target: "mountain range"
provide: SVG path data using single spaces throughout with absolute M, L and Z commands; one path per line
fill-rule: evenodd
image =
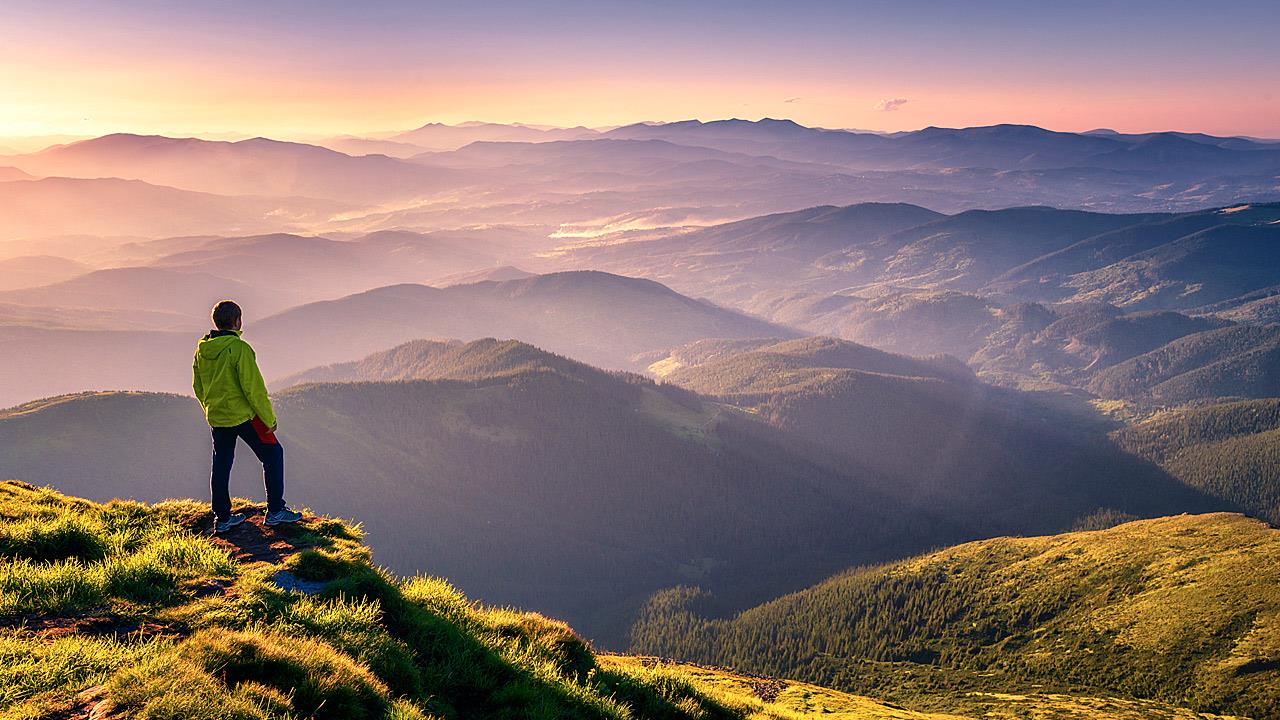
M 1181 214 L 1114 215 L 1044 208 L 1020 208 L 941 215 L 910 205 L 861 204 L 843 208 L 819 207 L 665 235 L 566 250 L 561 262 L 652 278 L 790 327 L 841 337 L 893 351 L 921 355 L 948 353 L 966 361 L 990 381 L 1017 386 L 1071 387 L 1109 398 L 1148 402 L 1181 402 L 1227 395 L 1268 396 L 1270 365 L 1264 357 L 1266 332 L 1249 328 L 1269 322 L 1268 308 L 1277 306 L 1274 248 L 1280 238 L 1280 204 L 1252 204 Z M 1153 387 L 1182 374 L 1178 389 Z M 1178 366 L 1163 358 L 1182 357 Z
M 1193 309 L 1275 285 L 1268 254 L 1280 217 L 1280 203 L 1243 205 L 1181 214 L 1104 214 L 1040 207 L 976 210 L 945 216 L 911 205 L 858 204 L 842 208 L 818 207 L 629 242 L 624 239 L 600 246 L 568 249 L 567 262 L 660 279 L 679 289 L 697 287 L 712 298 L 740 304 L 807 292 L 880 293 L 902 289 L 962 291 L 1024 300 L 1066 302 L 1107 302 L 1136 309 Z
M 613 369 L 638 369 L 644 366 L 635 356 L 705 338 L 734 338 L 799 335 L 796 331 L 681 295 L 658 283 L 592 271 L 573 271 L 505 281 L 489 281 L 439 288 L 413 284 L 393 285 L 335 300 L 303 305 L 260 321 L 253 329 L 254 343 L 263 349 L 263 370 L 274 376 L 292 373 L 313 365 L 355 360 L 365 355 L 415 338 L 470 339 L 487 336 L 516 337 L 582 361 Z
M 208 321 L 201 319 L 216 301 L 232 295 L 242 300 L 247 317 L 245 338 L 260 352 L 262 369 L 271 380 L 315 366 L 353 360 L 414 338 L 470 339 L 488 336 L 522 337 L 557 351 L 613 369 L 640 369 L 645 365 L 636 355 L 670 348 L 704 338 L 798 336 L 796 331 L 682 296 L 657 283 L 594 272 L 564 272 L 506 281 L 489 281 L 439 288 L 418 284 L 393 285 L 335 299 L 302 304 L 263 318 L 287 299 L 284 282 L 249 287 L 212 275 L 151 267 L 101 271 L 50 286 L 0 293 L 13 306 L 0 305 L 0 357 L 15 381 L 0 386 L 0 406 L 73 391 L 119 389 L 188 392 L 190 356 Z M 117 335 L 102 330 L 102 313 L 133 313 Z
M 392 229 L 428 231 L 482 224 L 539 224 L 553 232 L 562 225 L 587 238 L 609 232 L 700 225 L 823 204 L 844 205 L 857 202 L 910 202 L 944 212 L 1037 205 L 1111 212 L 1186 211 L 1236 203 L 1280 200 L 1274 180 L 1280 171 L 1280 146 L 1250 140 L 1164 132 L 1141 137 L 1055 132 L 1029 126 L 934 128 L 890 135 L 809 128 L 784 119 L 634 124 L 608 130 L 539 128 L 516 125 L 425 126 L 414 131 L 371 138 L 341 137 L 312 144 L 255 137 L 234 142 L 120 133 L 57 145 L 37 152 L 0 157 L 4 180 L 36 184 L 0 185 L 0 207 L 9 208 L 0 227 L 0 239 L 76 233 L 157 237 L 182 233 L 353 232 Z M 163 221 L 175 201 L 200 206 L 202 214 L 236 215 L 177 229 Z M 105 196 L 138 209 L 113 223 L 103 217 Z M 99 210 L 59 216 L 44 209 L 55 203 Z M 178 190 L 219 196 L 186 196 Z
M 1184 172 L 1192 169 L 1209 174 L 1227 174 L 1257 170 L 1274 171 L 1280 158 L 1274 145 L 1242 139 L 1175 133 L 1153 133 L 1142 137 L 1055 132 L 1028 125 L 1001 125 L 965 128 L 928 127 L 918 131 L 887 135 L 809 128 L 789 120 L 766 119 L 756 122 L 735 119 L 704 122 L 695 120 L 669 123 L 629 125 L 606 132 L 604 136 L 634 139 L 664 139 L 673 142 L 808 161 L 847 165 L 865 169 L 891 169 L 981 167 L 1005 170 L 1084 167 L 1155 172 Z
M 229 195 L 298 196 L 358 203 L 399 199 L 432 192 L 456 184 L 450 171 L 429 168 L 380 155 L 352 156 L 315 146 L 258 138 L 233 142 L 125 134 L 115 134 L 49 148 L 33 154 L 10 158 L 17 167 L 43 177 L 113 177 L 201 192 Z
M 562 615 L 600 641 L 617 646 L 641 601 L 662 587 L 696 581 L 741 604 L 763 600 L 856 564 L 890 559 L 944 544 L 998 533 L 1059 531 L 1100 510 L 1140 516 L 1236 507 L 1177 482 L 1154 465 L 1121 453 L 1098 424 L 1015 392 L 985 389 L 955 360 L 919 361 L 833 340 L 768 342 L 748 355 L 679 369 L 671 376 L 707 395 L 625 374 L 613 374 L 516 342 L 487 339 L 468 343 L 415 342 L 351 363 L 313 369 L 280 383 L 275 402 L 288 452 L 292 495 L 322 511 L 361 517 L 381 561 L 404 573 L 431 569 L 494 601 L 535 605 Z M 64 396 L 18 406 L 0 416 L 1 471 L 93 497 L 126 496 L 152 501 L 177 492 L 198 494 L 206 481 L 207 432 L 193 399 L 173 395 L 109 392 Z M 784 362 L 808 378 L 781 386 L 760 366 Z M 235 487 L 255 493 L 252 468 L 241 462 Z M 743 370 L 759 375 L 746 383 L 719 379 Z M 932 437 L 927 454 L 910 438 Z
M 0 481 L 0 716 L 32 718 L 203 717 L 554 718 L 784 720 L 821 715 L 855 718 L 1272 718 L 1280 696 L 1274 524 L 1280 521 L 1280 143 L 1188 133 L 1055 132 L 1019 124 L 875 134 L 765 119 L 562 128 L 476 123 L 299 142 L 108 135 L 0 158 L 0 472 L 87 498 Z M 217 300 L 236 299 L 279 416 L 291 504 L 307 510 L 301 527 L 266 526 L 258 504 L 236 499 L 249 521 L 214 538 L 206 502 L 208 487 L 209 428 L 190 392 L 190 357 Z M 257 465 L 242 449 L 232 492 L 260 495 Z M 511 606 L 562 616 L 570 626 Z
M 324 222 L 331 214 L 355 207 L 351 204 L 296 198 L 270 198 L 241 195 L 219 195 L 184 190 L 132 180 L 109 178 L 47 178 L 0 182 L 0 239 L 10 241 L 73 235 L 108 237 L 161 237 L 195 233 L 228 234 L 296 230 Z

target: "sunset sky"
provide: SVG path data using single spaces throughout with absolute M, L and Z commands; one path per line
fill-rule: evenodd
M 124 131 L 181 134 L 236 132 L 284 137 L 402 130 L 430 121 L 455 122 L 470 120 L 601 126 L 648 120 L 787 117 L 809 125 L 893 130 L 1015 122 L 1073 131 L 1105 126 L 1124 131 L 1181 130 L 1280 137 L 1280 3 L 1270 0 L 1095 2 L 842 2 L 817 0 L 704 2 L 465 2 L 242 0 L 210 2 L 3 0 L 0 11 L 0 136 Z

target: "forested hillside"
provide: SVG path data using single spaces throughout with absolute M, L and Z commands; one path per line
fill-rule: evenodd
M 1280 326 L 1245 326 L 1228 327 L 1187 336 L 1098 373 L 1088 384 L 1088 388 L 1104 397 L 1136 398 L 1164 404 L 1179 404 L 1190 401 L 1228 397 L 1266 397 L 1280 395 Z
M 421 575 L 401 579 L 376 568 L 356 526 L 309 514 L 299 526 L 263 526 L 261 505 L 239 504 L 250 520 L 231 533 L 211 538 L 203 531 L 212 520 L 204 502 L 170 500 L 151 506 L 121 500 L 99 505 L 15 481 L 0 482 L 0 646 L 0 716 L 18 719 L 93 719 L 274 720 L 309 717 L 319 720 L 551 720 L 799 720 L 818 717 L 848 720 L 959 720 L 958 716 L 906 710 L 897 704 L 786 679 L 623 655 L 599 655 L 564 623 L 530 612 L 490 606 L 464 596 L 445 579 Z M 966 695 L 967 718 L 1058 717 L 1085 711 L 1095 720 L 1213 720 L 1172 705 L 1107 696 L 1053 695 L 1030 685 L 1018 696 L 987 690 Z
M 1273 398 L 1196 407 L 1175 408 L 1114 432 L 1121 447 L 1156 462 L 1184 483 L 1220 498 L 1228 498 L 1252 515 L 1280 526 L 1280 399 Z
M 1131 522 L 1106 530 L 1045 537 L 989 539 L 882 566 L 852 570 L 811 588 L 720 620 L 704 614 L 709 600 L 693 588 L 674 589 L 654 597 L 632 632 L 634 650 L 808 680 L 840 689 L 881 696 L 911 706 L 964 712 L 969 692 L 983 687 L 1015 689 L 1028 683 L 1049 692 L 1118 693 L 1211 711 L 1271 718 L 1280 704 L 1280 667 L 1276 663 L 1280 609 L 1280 532 L 1238 515 L 1214 514 Z M 948 702 L 929 699 L 940 690 L 953 694 Z

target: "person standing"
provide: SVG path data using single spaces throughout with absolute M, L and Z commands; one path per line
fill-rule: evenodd
M 293 523 L 302 519 L 302 514 L 288 508 L 284 498 L 284 452 L 276 435 L 277 421 L 253 348 L 242 339 L 242 310 L 236 303 L 225 299 L 214 306 L 211 315 L 214 329 L 199 341 L 193 360 L 193 390 L 211 428 L 213 448 L 211 479 L 212 506 L 215 515 L 214 534 L 224 533 L 244 522 L 245 515 L 231 512 L 229 485 L 237 440 L 243 440 L 262 463 L 267 499 L 266 525 Z

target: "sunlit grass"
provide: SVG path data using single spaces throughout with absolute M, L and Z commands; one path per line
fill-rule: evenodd
M 397 579 L 374 565 L 357 528 L 328 519 L 290 530 L 290 541 L 303 548 L 279 564 L 238 567 L 225 549 L 186 528 L 207 519 L 204 505 L 178 500 L 150 507 L 124 501 L 97 505 L 16 483 L 0 483 L 0 615 L 18 624 L 0 637 L 0 719 L 39 718 L 80 708 L 76 693 L 100 685 L 93 698 L 119 717 L 185 720 L 291 720 L 298 718 L 429 720 L 471 719 L 733 720 L 742 714 L 684 682 L 646 673 L 601 667 L 591 647 L 563 623 L 509 608 L 488 608 L 469 599 L 442 578 Z M 312 595 L 281 588 L 271 580 L 281 570 L 324 588 Z M 231 585 L 226 593 L 194 593 L 193 588 L 215 578 Z M 74 623 L 87 614 L 104 627 L 93 635 L 78 631 Z M 137 629 L 142 621 L 158 623 L 164 632 L 147 640 Z
M 75 689 L 100 682 L 119 668 L 158 651 L 165 643 L 158 641 L 143 641 L 109 637 L 102 638 L 74 636 L 36 643 L 17 629 L 0 632 L 0 708 L 43 695 L 53 695 L 68 688 Z
M 36 612 L 63 613 L 122 601 L 151 604 L 173 596 L 182 581 L 200 577 L 233 575 L 237 569 L 227 552 L 138 504 L 118 501 L 102 506 L 50 502 L 50 495 L 40 491 L 18 496 L 5 487 L 6 520 L 0 520 L 0 617 Z M 25 508 L 25 516 L 12 517 Z

